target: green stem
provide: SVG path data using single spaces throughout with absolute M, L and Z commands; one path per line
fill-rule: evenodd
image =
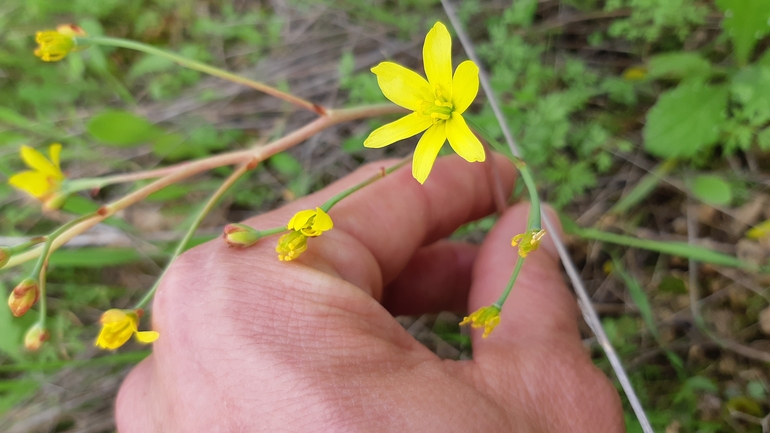
M 501 309 L 504 303 L 512 290 L 513 287 L 523 265 L 524 261 L 524 257 L 518 257 L 515 267 L 510 277 L 507 285 L 505 289 L 501 295 L 498 299 L 493 305 Z
M 8 248 L 11 255 L 26 251 L 28 249 L 33 246 L 37 245 L 46 241 L 46 236 L 40 236 L 31 239 L 25 242 L 9 247 Z
M 60 235 L 70 228 L 91 217 L 95 214 L 87 214 L 72 220 L 66 223 L 44 238 L 44 243 L 42 251 L 32 271 L 32 277 L 37 280 L 40 293 L 39 298 L 39 317 L 37 322 L 41 327 L 45 328 L 47 312 L 46 283 L 46 273 L 49 256 L 51 252 L 53 241 Z
M 541 203 L 532 171 L 523 160 L 514 156 L 510 156 L 512 162 L 520 173 L 523 182 L 528 191 L 531 204 L 525 231 L 527 233 L 533 230 L 541 230 Z M 523 265 L 524 257 L 518 257 L 515 267 L 504 291 L 494 305 L 501 309 L 512 289 Z M 494 148 L 499 149 L 505 148 L 499 142 L 482 128 L 471 121 L 466 119 L 466 121 L 473 129 L 477 133 Z
M 240 166 L 228 177 L 212 195 L 196 216 L 182 239 L 178 244 L 174 252 L 165 268 L 153 286 L 133 309 L 145 308 L 156 292 L 161 280 L 176 258 L 184 252 L 193 236 L 208 213 L 215 207 L 219 200 L 234 183 L 244 174 L 250 170 L 249 163 Z M 281 229 L 285 230 L 285 227 Z
M 374 176 L 360 183 L 337 194 L 328 200 L 320 207 L 324 212 L 328 212 L 333 206 L 346 197 L 377 180 L 382 178 L 386 175 L 391 173 L 403 166 L 411 160 L 411 158 L 407 158 L 402 161 L 386 169 Z
M 110 46 L 125 48 L 163 57 L 171 60 L 182 66 L 233 82 L 244 85 L 278 98 L 320 115 L 326 115 L 326 110 L 322 107 L 309 101 L 281 91 L 265 84 L 229 72 L 182 56 L 174 53 L 159 49 L 153 46 L 129 40 L 117 38 L 89 36 L 91 37 L 76 37 L 77 45 L 85 45 L 90 44 Z

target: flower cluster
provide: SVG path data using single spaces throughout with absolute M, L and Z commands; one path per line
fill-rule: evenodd
M 284 261 L 289 261 L 297 258 L 303 252 L 307 249 L 307 238 L 320 236 L 324 232 L 333 229 L 333 222 L 330 216 L 323 210 L 317 207 L 315 210 L 304 210 L 299 212 L 292 217 L 287 225 L 287 229 L 292 231 L 281 236 L 276 247 L 276 251 L 279 255 L 279 260 Z
M 144 314 L 142 309 L 132 310 L 110 309 L 102 314 L 100 321 L 102 328 L 95 342 L 95 346 L 105 349 L 113 350 L 122 346 L 135 334 L 138 341 L 145 344 L 154 342 L 159 337 L 159 333 L 154 331 L 138 331 L 139 318 Z
M 383 62 L 372 68 L 382 92 L 390 101 L 411 111 L 407 116 L 374 130 L 364 142 L 365 147 L 380 148 L 410 137 L 425 131 L 418 143 L 414 153 L 412 170 L 414 178 L 421 183 L 425 182 L 441 148 L 448 139 L 451 147 L 459 155 L 470 162 L 485 161 L 484 147 L 467 125 L 462 115 L 476 97 L 479 85 L 478 68 L 471 60 L 462 62 L 452 76 L 451 37 L 444 24 L 437 22 L 426 36 L 423 48 L 424 67 L 427 80 L 411 70 L 392 62 Z
M 512 246 L 518 246 L 518 252 L 521 258 L 525 258 L 530 253 L 537 250 L 542 239 L 545 235 L 546 231 L 542 229 L 533 229 L 521 234 L 519 234 L 513 237 L 512 242 Z
M 494 305 L 483 307 L 464 318 L 460 325 L 470 324 L 474 328 L 485 328 L 481 338 L 487 338 L 494 329 L 500 322 L 500 307 Z

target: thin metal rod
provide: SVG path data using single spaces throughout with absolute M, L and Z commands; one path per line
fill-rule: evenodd
M 545 227 L 555 244 L 559 255 L 575 291 L 578 296 L 578 303 L 584 318 L 593 332 L 604 351 L 645 433 L 655 433 L 617 354 L 603 329 L 598 315 L 592 305 L 591 300 L 576 268 L 555 226 L 545 212 L 541 216 Z M 441 0 L 442 5 L 450 20 L 467 55 L 479 68 L 479 76 L 481 85 L 486 95 L 490 105 L 500 125 L 509 148 L 515 157 L 521 157 L 521 153 L 515 142 L 490 83 L 489 78 L 475 50 L 474 45 L 465 31 L 450 0 Z

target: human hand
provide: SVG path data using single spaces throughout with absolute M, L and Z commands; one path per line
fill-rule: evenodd
M 471 311 L 495 301 L 505 286 L 518 254 L 510 238 L 524 231 L 528 208 L 523 203 L 510 208 L 501 218 L 480 247 L 441 239 L 461 225 L 491 213 L 494 207 L 483 164 L 469 164 L 455 156 L 438 159 L 428 182 L 421 187 L 404 168 L 346 198 L 330 212 L 335 228 L 308 242 L 308 250 L 293 262 L 278 262 L 273 237 L 247 249 L 231 249 L 223 241 L 212 241 L 184 253 L 165 275 L 154 301 L 153 326 L 162 336 L 154 343 L 153 354 L 138 365 L 123 383 L 115 406 L 119 432 L 393 432 L 624 432 L 620 399 L 607 378 L 593 366 L 578 336 L 576 303 L 563 282 L 554 245 L 547 235 L 538 251 L 530 254 L 501 315 L 501 322 L 488 338 L 481 339 L 481 330 L 472 330 L 473 361 L 443 361 L 415 340 L 394 320 L 393 315 L 430 313 L 444 310 Z M 363 168 L 322 191 L 244 223 L 261 230 L 285 224 L 295 212 L 320 205 L 328 197 L 373 175 L 388 163 L 380 162 Z M 495 158 L 507 192 L 514 183 L 514 170 L 503 158 Z

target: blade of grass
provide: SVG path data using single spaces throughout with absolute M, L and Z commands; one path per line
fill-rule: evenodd
M 640 180 L 627 195 L 623 196 L 607 213 L 619 215 L 625 213 L 635 206 L 651 194 L 658 185 L 664 176 L 670 172 L 676 165 L 676 160 L 670 159 L 660 164 L 651 171 Z

